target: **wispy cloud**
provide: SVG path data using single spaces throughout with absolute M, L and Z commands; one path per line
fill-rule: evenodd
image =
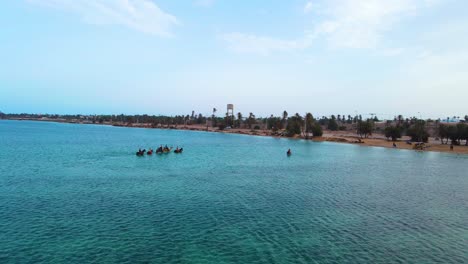
M 303 11 L 315 17 L 317 22 L 308 29 L 311 33 L 305 34 L 297 40 L 287 40 L 266 36 L 238 33 L 232 33 L 224 35 L 223 38 L 227 43 L 229 49 L 239 52 L 259 53 L 263 55 L 278 51 L 288 51 L 308 48 L 312 45 L 313 41 L 325 40 L 329 47 L 334 48 L 342 48 L 365 49 L 378 48 L 386 34 L 393 29 L 399 23 L 406 18 L 416 15 L 420 10 L 432 6 L 442 0 L 324 0 L 319 1 L 306 1 Z M 393 56 L 401 53 L 402 49 L 396 48 L 389 49 L 383 48 L 386 55 Z
M 320 9 L 315 14 L 325 16 L 324 20 L 315 26 L 315 34 L 324 36 L 332 47 L 345 48 L 375 48 L 379 44 L 385 33 L 393 29 L 395 25 L 409 16 L 415 15 L 421 9 L 425 8 L 434 4 L 435 0 L 394 0 L 390 1 L 384 0 L 330 0 L 323 3 Z
M 313 3 L 312 1 L 308 1 L 308 3 L 307 1 L 304 7 L 304 13 L 308 13 L 312 11 L 313 7 Z
M 27 0 L 29 3 L 64 11 L 74 13 L 80 16 L 83 21 L 90 24 L 103 25 L 118 25 L 122 26 L 145 33 L 165 37 L 172 36 L 171 29 L 179 23 L 176 17 L 163 11 L 153 2 L 149 0 Z
M 301 39 L 295 40 L 289 40 L 277 39 L 269 37 L 253 35 L 252 34 L 234 33 L 230 33 L 221 36 L 222 39 L 227 42 L 228 48 L 233 51 L 241 53 L 254 53 L 262 55 L 268 55 L 274 52 L 283 51 L 283 52 L 287 51 L 300 50 L 307 48 L 311 43 L 311 39 L 306 37 Z

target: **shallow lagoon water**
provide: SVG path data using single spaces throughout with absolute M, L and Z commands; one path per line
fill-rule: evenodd
M 0 121 L 0 263 L 280 263 L 468 263 L 468 156 L 358 146 L 345 144 L 201 132 L 129 128 L 22 121 Z M 161 144 L 184 146 L 184 153 L 153 156 L 135 157 L 137 148 L 156 148 Z M 289 147 L 294 154 L 288 158 L 285 153 Z

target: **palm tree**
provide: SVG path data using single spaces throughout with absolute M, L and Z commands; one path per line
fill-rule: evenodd
M 227 114 L 226 112 L 224 122 L 226 127 L 228 126 L 232 126 L 231 121 L 231 117 L 228 112 Z
M 403 116 L 402 115 L 398 115 L 397 119 L 398 121 L 398 125 L 402 125 L 401 124 L 403 120 Z
M 308 133 L 312 131 L 313 121 L 313 115 L 310 113 L 306 113 L 305 120 L 305 134 L 306 140 L 308 137 Z
M 266 127 L 267 129 L 271 129 L 273 130 L 275 125 L 274 124 L 274 117 L 272 113 L 268 119 L 267 117 Z
M 241 112 L 238 112 L 237 115 L 238 121 L 238 125 L 239 129 L 242 123 L 242 119 L 243 117 L 241 113 Z
M 215 125 L 215 114 L 217 111 L 217 109 L 215 108 L 213 108 L 212 121 L 212 127 L 216 126 Z
M 282 119 L 283 127 L 287 127 L 286 126 L 288 115 L 287 111 L 285 110 L 283 113 Z
M 255 115 L 251 112 L 249 114 L 248 123 L 250 130 L 252 126 L 252 125 L 255 121 Z

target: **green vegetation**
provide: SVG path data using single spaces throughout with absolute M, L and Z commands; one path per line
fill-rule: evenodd
M 298 134 L 301 134 L 303 125 L 304 123 L 302 118 L 297 112 L 296 115 L 293 116 L 287 119 L 286 134 L 288 137 L 292 137 Z
M 235 127 L 239 128 L 241 127 L 243 118 L 242 113 L 238 112 L 237 115 L 237 120 L 235 122 Z
M 384 129 L 385 137 L 390 138 L 393 140 L 391 141 L 396 141 L 397 139 L 402 137 L 401 128 L 397 126 L 389 126 Z
M 212 125 L 214 128 L 217 124 L 217 120 L 216 117 L 215 113 L 216 115 L 217 109 L 215 108 L 213 108 L 212 119 Z
M 286 125 L 287 121 L 288 115 L 287 111 L 283 111 L 282 119 L 283 125 L 282 123 L 282 127 L 286 127 L 287 123 Z
M 267 129 L 271 130 L 275 132 L 281 129 L 283 129 L 283 123 L 281 118 L 279 117 L 274 117 L 272 114 L 267 120 Z
M 362 138 L 367 138 L 370 134 L 371 136 L 374 128 L 374 121 L 371 119 L 367 119 L 366 121 L 360 120 L 358 120 L 357 125 L 357 134 Z
M 255 130 L 264 129 L 270 130 L 274 135 L 284 135 L 290 137 L 300 136 L 305 138 L 322 136 L 324 127 L 331 131 L 356 129 L 356 133 L 362 138 L 367 138 L 375 132 L 382 133 L 389 139 L 395 141 L 405 135 L 409 136 L 412 141 L 427 142 L 430 134 L 439 137 L 442 144 L 468 145 L 468 115 L 457 124 L 442 123 L 440 119 L 423 121 L 415 117 L 405 118 L 401 115 L 396 116 L 393 120 L 388 120 L 384 123 L 377 124 L 376 117 L 364 120 L 361 115 L 334 115 L 315 118 L 312 113 L 289 115 L 287 111 L 283 111 L 279 116 L 270 115 L 266 118 L 258 118 L 251 112 L 246 119 L 240 112 L 235 115 L 227 115 L 217 116 L 218 110 L 214 107 L 209 116 L 203 116 L 192 111 L 190 115 L 162 116 L 150 115 L 71 115 L 39 114 L 5 114 L 0 111 L 0 119 L 21 119 L 44 120 L 75 123 L 108 124 L 119 126 L 137 126 L 171 128 L 176 128 L 180 126 L 193 125 L 206 126 L 207 130 L 210 125 L 220 130 L 228 128 L 247 128 Z
M 459 123 L 461 124 L 457 124 L 457 133 L 458 139 L 457 137 L 458 145 L 462 144 L 461 143 L 461 140 L 465 140 L 465 145 L 467 145 L 468 147 L 468 125 Z
M 312 131 L 313 137 L 321 137 L 323 134 L 322 128 L 318 123 L 314 123 L 314 125 L 312 127 Z
M 233 127 L 233 117 L 229 115 L 226 113 L 224 120 L 224 122 L 223 122 L 226 127 Z
M 136 123 L 150 124 L 154 127 L 159 125 L 164 126 L 174 126 L 188 124 L 206 124 L 206 120 L 210 120 L 213 118 L 206 117 L 201 114 L 192 117 L 188 115 L 165 116 L 159 115 L 160 116 L 152 115 L 77 115 L 67 115 L 45 114 L 29 114 L 23 113 L 21 114 L 6 114 L 4 118 L 15 119 L 43 119 L 70 122 L 97 123 L 107 123 L 119 125 L 130 125 Z M 222 120 L 224 118 L 215 118 L 218 120 Z
M 457 145 L 461 145 L 461 141 L 465 139 L 465 145 L 467 145 L 468 147 L 468 125 L 464 123 L 460 123 L 456 125 L 446 125 L 442 124 L 439 126 L 439 130 L 438 133 L 441 140 L 442 144 L 447 144 L 450 139 L 451 143 L 452 144 Z M 445 143 L 444 141 L 445 138 Z
M 332 114 L 330 121 L 329 119 L 327 128 L 332 131 L 337 131 L 338 129 L 338 124 L 336 120 L 336 117 L 333 115 Z
M 428 142 L 429 134 L 426 128 L 426 122 L 423 120 L 416 120 L 410 127 L 407 131 L 406 135 L 411 137 L 411 141 L 416 142 Z
M 254 114 L 251 112 L 250 114 L 249 112 L 249 116 L 247 120 L 248 125 L 251 130 L 252 126 L 252 125 L 256 123 L 256 119 Z
M 311 113 L 307 113 L 305 117 L 305 127 L 306 125 L 305 132 L 306 138 L 308 138 L 308 136 L 311 132 L 314 136 L 313 132 L 313 128 L 315 120 L 314 119 L 313 115 Z
M 445 124 L 440 124 L 439 127 L 438 134 L 442 144 L 447 144 L 449 139 L 449 135 L 448 126 L 444 125 Z M 444 140 L 444 139 L 446 139 L 445 143 Z
M 318 124 L 311 113 L 307 113 L 304 118 L 297 113 L 295 115 L 288 118 L 287 121 L 286 132 L 286 136 L 291 137 L 298 135 L 303 135 L 307 138 L 311 132 L 313 137 L 322 136 L 323 133 L 320 124 Z

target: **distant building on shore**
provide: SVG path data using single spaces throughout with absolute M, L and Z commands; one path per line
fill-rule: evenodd
M 461 119 L 460 117 L 455 117 L 456 116 L 452 117 L 448 117 L 444 119 L 440 120 L 443 122 L 448 123 L 459 123 Z

